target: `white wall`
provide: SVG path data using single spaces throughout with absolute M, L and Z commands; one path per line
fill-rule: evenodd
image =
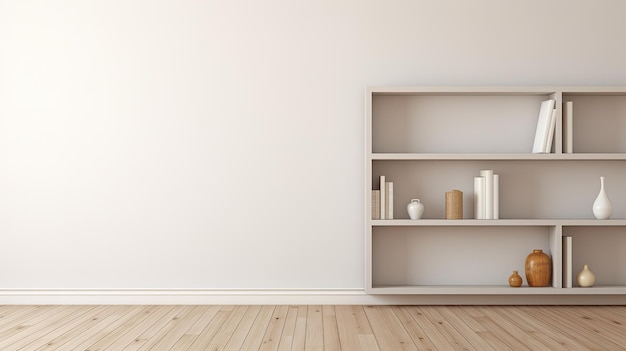
M 583 1 L 559 0 L 506 1 L 304 0 L 231 1 L 167 0 L 69 1 L 0 0 L 0 289 L 142 288 L 363 289 L 363 203 L 364 88 L 368 85 L 457 85 L 626 84 L 625 2 L 617 0 Z

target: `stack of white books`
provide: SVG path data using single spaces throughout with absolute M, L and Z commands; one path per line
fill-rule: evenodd
M 478 177 L 474 177 L 474 219 L 499 219 L 499 174 L 494 174 L 494 170 L 481 170 Z
M 379 189 L 372 190 L 372 219 L 394 219 L 393 196 L 393 182 L 386 181 L 386 176 L 382 175 L 379 177 L 380 183 Z

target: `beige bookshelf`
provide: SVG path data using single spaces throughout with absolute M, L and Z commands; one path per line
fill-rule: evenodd
M 626 86 L 508 86 L 504 87 L 369 87 L 366 92 L 366 187 L 365 191 L 366 235 L 366 292 L 370 294 L 415 295 L 587 295 L 590 303 L 604 295 L 626 295 Z M 473 178 L 482 169 L 493 169 L 500 177 L 499 220 L 473 220 Z M 547 154 L 531 154 L 541 100 L 555 99 L 557 118 L 552 152 Z M 553 265 L 552 284 L 546 288 L 528 288 L 524 274 L 524 259 L 534 249 L 541 249 L 551 256 Z M 381 174 L 394 183 L 394 220 L 372 220 L 371 195 Z M 596 220 L 590 208 L 600 188 L 600 176 L 604 176 L 606 189 L 615 210 L 610 220 Z M 464 193 L 464 215 L 462 220 L 444 220 L 444 193 L 454 188 Z M 573 288 L 562 287 L 562 236 L 573 236 Z M 564 101 L 573 101 L 573 153 L 565 153 L 563 146 L 563 105 Z M 575 275 L 587 263 L 596 275 L 596 286 L 589 288 L 576 288 Z M 410 220 L 405 206 L 416 197 L 425 205 L 423 220 Z M 514 269 L 518 271 L 525 282 L 521 288 L 508 287 L 508 277 Z

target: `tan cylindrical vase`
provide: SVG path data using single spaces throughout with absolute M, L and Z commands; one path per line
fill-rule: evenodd
M 445 193 L 445 213 L 446 219 L 463 219 L 463 193 L 456 189 Z

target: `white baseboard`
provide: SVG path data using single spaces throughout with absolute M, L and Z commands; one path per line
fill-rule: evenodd
M 276 305 L 283 304 L 369 304 L 373 303 L 372 298 L 364 293 L 362 289 L 0 289 L 0 304 L 7 305 L 35 305 L 68 304 L 89 305 L 93 304 L 120 305 L 204 305 L 212 304 L 223 305 L 243 304 L 247 305 L 258 304 Z
M 536 296 L 474 295 L 368 295 L 361 289 L 0 289 L 0 305 L 296 305 L 440 305 L 613 305 L 626 305 L 626 299 L 620 295 L 592 296 Z

